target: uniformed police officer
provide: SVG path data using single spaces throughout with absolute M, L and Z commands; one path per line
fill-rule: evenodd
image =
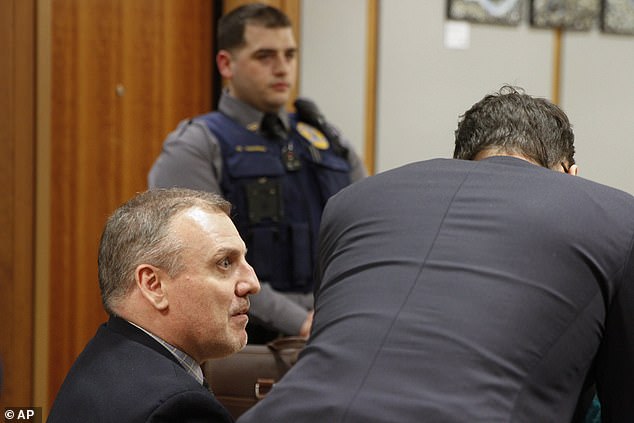
M 289 18 L 278 9 L 262 4 L 253 3 L 239 7 L 221 18 L 218 25 L 218 51 L 216 60 L 219 71 L 226 83 L 217 111 L 184 121 L 167 137 L 160 155 L 149 173 L 149 187 L 183 187 L 221 193 L 234 205 L 233 216 L 237 227 L 248 248 L 247 259 L 255 269 L 262 286 L 261 294 L 252 297 L 250 335 L 250 343 L 263 343 L 280 334 L 308 336 L 312 320 L 312 277 L 322 209 L 329 197 L 348 184 L 365 176 L 366 172 L 359 158 L 341 138 L 337 130 L 325 121 L 313 103 L 301 99 L 295 102 L 296 113 L 288 114 L 284 109 L 296 80 L 297 48 Z

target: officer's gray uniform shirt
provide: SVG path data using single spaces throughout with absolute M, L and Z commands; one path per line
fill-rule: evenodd
M 188 119 L 179 123 L 178 127 L 168 135 L 160 155 L 154 164 L 148 175 L 148 187 L 153 188 L 181 187 L 223 194 L 220 187 L 223 163 L 218 139 L 203 122 Z M 287 293 L 283 294 L 273 290 L 265 280 L 261 280 L 261 290 L 259 294 L 251 297 L 250 315 L 262 323 L 273 326 L 282 332 L 293 335 L 298 333 L 307 316 L 307 310 L 313 308 L 313 294 Z M 257 132 L 262 119 L 263 113 L 224 92 L 220 99 L 218 110 L 242 126 L 250 131 Z M 358 155 L 350 148 L 348 159 L 351 166 L 350 179 L 355 181 L 365 177 L 365 169 Z M 289 129 L 289 115 L 282 109 L 278 114 L 284 126 Z M 344 141 L 345 146 L 350 146 Z

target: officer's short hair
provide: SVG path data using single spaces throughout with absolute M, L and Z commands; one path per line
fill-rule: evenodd
M 218 22 L 217 41 L 219 50 L 230 50 L 241 47 L 245 44 L 244 34 L 246 25 L 252 25 L 261 26 L 267 28 L 284 28 L 291 27 L 292 24 L 288 16 L 278 9 L 261 3 L 252 3 L 238 7 L 222 17 Z

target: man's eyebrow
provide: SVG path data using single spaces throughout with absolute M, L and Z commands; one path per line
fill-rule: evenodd
M 238 254 L 242 254 L 243 251 L 244 250 L 238 247 L 219 247 L 214 254 L 214 257 L 218 256 L 222 256 Z M 244 251 L 246 255 L 246 248 Z
M 267 48 L 261 48 L 257 50 L 254 51 L 254 54 L 265 54 L 276 53 L 277 51 L 290 52 L 297 52 L 299 48 L 295 47 L 291 47 L 283 49 Z

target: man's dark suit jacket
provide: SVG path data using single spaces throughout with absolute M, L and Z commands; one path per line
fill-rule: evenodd
M 47 421 L 65 423 L 107 422 L 118 423 L 147 422 L 233 422 L 228 412 L 207 389 L 200 385 L 192 375 L 188 374 L 171 353 L 150 336 L 126 321 L 112 316 L 108 322 L 100 327 L 95 336 L 87 345 L 70 370 L 55 400 Z
M 481 161 L 433 160 L 405 166 L 353 184 L 331 199 L 323 214 L 319 264 L 321 273 L 312 336 L 298 362 L 265 399 L 237 420 L 241 423 L 286 422 L 390 422 L 485 422 L 526 423 L 570 422 L 584 383 L 597 383 L 605 422 L 634 422 L 634 198 L 625 193 L 576 177 L 549 170 L 512 157 L 495 157 Z

